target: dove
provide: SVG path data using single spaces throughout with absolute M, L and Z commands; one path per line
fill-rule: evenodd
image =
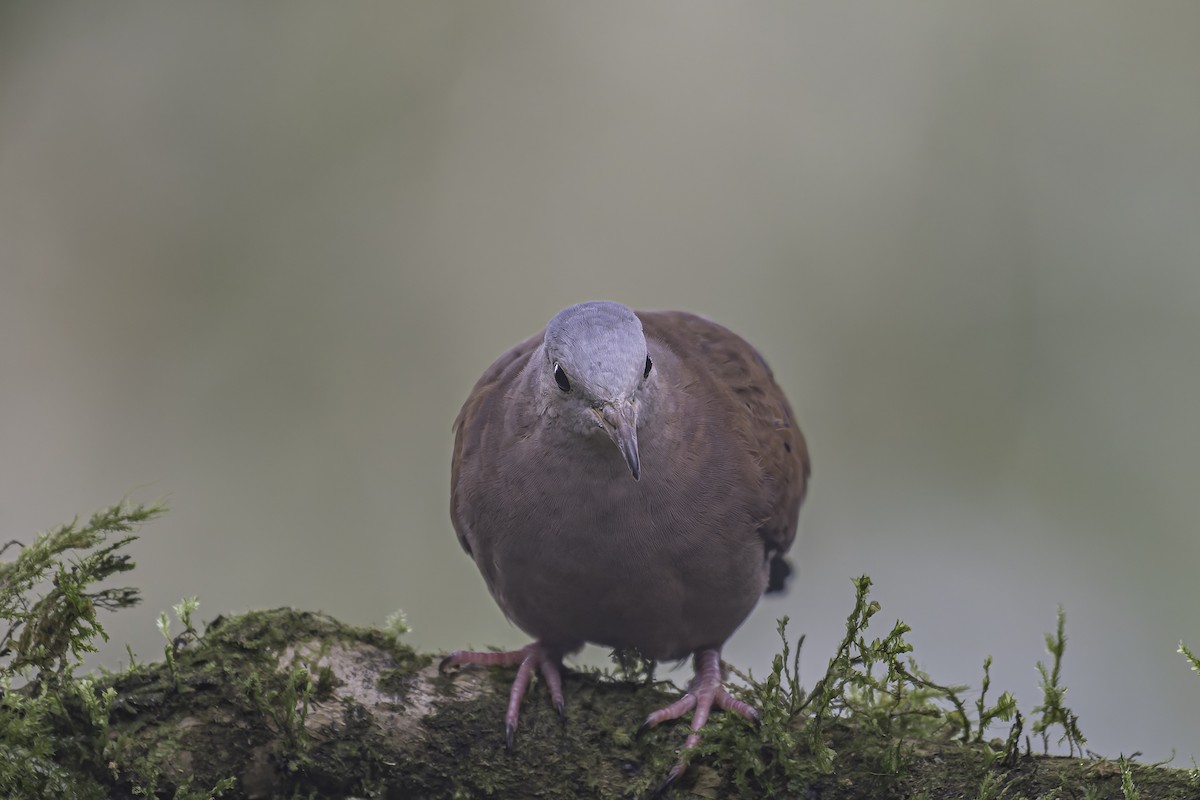
M 512 652 L 455 651 L 442 660 L 442 669 L 469 664 L 517 666 L 504 720 L 506 741 L 512 748 L 522 702 L 535 671 L 541 674 L 555 709 L 565 717 L 561 659 L 588 643 L 635 651 L 654 661 L 693 658 L 694 675 L 681 699 L 648 715 L 639 732 L 692 712 L 685 749 L 693 749 L 714 706 L 757 722 L 757 711 L 725 690 L 720 650 L 768 588 L 777 589 L 791 570 L 782 558 L 793 542 L 811 470 L 806 441 L 767 363 L 754 347 L 726 328 L 695 314 L 677 311 L 635 311 L 615 302 L 593 301 L 562 309 L 540 332 L 506 351 L 481 375 L 456 418 L 451 475 L 451 518 L 461 546 L 474 559 L 493 598 L 507 618 L 535 640 Z M 672 783 L 685 769 L 681 759 L 666 780 Z

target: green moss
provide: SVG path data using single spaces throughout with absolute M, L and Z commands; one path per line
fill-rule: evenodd
M 403 787 L 419 796 L 527 796 L 529 787 L 538 786 L 539 796 L 554 798 L 638 796 L 658 783 L 674 761 L 673 747 L 666 731 L 653 731 L 638 741 L 630 734 L 648 713 L 669 701 L 668 694 L 631 683 L 607 683 L 589 674 L 566 674 L 563 685 L 571 704 L 566 721 L 558 717 L 544 691 L 531 691 L 523 706 L 514 750 L 506 750 L 502 726 L 512 670 L 488 670 L 489 690 L 469 700 L 442 704 L 434 715 L 424 720 L 425 746 L 432 757 L 421 760 L 428 766 L 414 782 Z M 544 786 L 546 774 L 556 775 L 555 786 Z M 465 741 L 463 731 L 477 732 Z
M 986 753 L 976 746 L 956 749 L 921 759 L 913 765 L 913 771 L 906 784 L 910 786 L 938 787 L 928 795 L 933 800 L 981 796 L 981 788 L 990 784 L 995 797 L 1012 798 L 1079 798 L 1090 797 L 1096 800 L 1120 800 L 1124 798 L 1122 772 L 1119 763 L 1106 760 L 1030 755 L 1021 756 L 1011 767 L 988 767 Z M 1197 787 L 1191 784 L 1184 771 L 1131 764 L 1131 778 L 1145 797 L 1152 797 L 1156 800 L 1195 800 Z
M 0 643 L 0 677 L 3 681 L 3 695 L 0 699 L 0 796 L 15 798 L 111 798 L 113 779 L 124 772 L 126 793 L 155 794 L 173 741 L 165 738 L 153 751 L 137 752 L 129 735 L 113 731 L 113 721 L 142 703 L 156 702 L 186 686 L 163 690 L 152 669 L 133 667 L 123 676 L 106 675 L 99 679 L 75 677 L 82 655 L 96 650 L 96 641 L 108 639 L 98 612 L 129 607 L 140 601 L 136 588 L 99 586 L 113 576 L 135 567 L 125 548 L 136 539 L 134 528 L 162 513 L 162 507 L 120 504 L 96 513 L 83 525 L 78 520 L 36 537 L 29 546 L 21 546 L 13 561 L 0 562 L 0 614 L 9 626 Z M 231 785 L 219 779 L 206 789 L 194 789 L 191 780 L 176 785 L 173 795 L 181 800 L 217 796 Z M 122 697 L 112 684 L 120 679 L 130 681 L 140 690 L 135 696 Z
M 382 671 L 376 681 L 376 687 L 381 693 L 391 696 L 395 702 L 403 702 L 407 695 L 412 681 L 412 671 L 404 668 L 396 668 Z

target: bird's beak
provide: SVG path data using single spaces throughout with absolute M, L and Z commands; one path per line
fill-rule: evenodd
M 635 480 L 640 479 L 640 461 L 637 437 L 637 408 L 632 400 L 618 400 L 601 406 L 595 410 L 601 424 L 623 456 Z

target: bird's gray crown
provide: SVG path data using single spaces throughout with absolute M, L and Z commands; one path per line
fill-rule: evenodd
M 596 400 L 609 401 L 630 396 L 641 383 L 647 355 L 647 347 L 640 320 L 629 308 L 618 303 L 605 301 L 591 301 L 569 307 L 559 312 L 547 325 L 544 344 L 548 362 L 560 364 L 573 384 L 580 385 Z

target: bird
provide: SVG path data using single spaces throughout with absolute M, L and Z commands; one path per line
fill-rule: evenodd
M 783 557 L 793 543 L 811 472 L 807 443 L 768 364 L 755 348 L 732 331 L 699 315 L 680 311 L 635 311 L 617 302 L 589 301 L 562 309 L 541 331 L 504 352 L 479 378 L 454 422 L 450 513 L 460 545 L 474 560 L 494 600 L 509 620 L 535 640 L 513 652 L 453 651 L 442 660 L 441 670 L 470 664 L 517 666 L 504 719 L 506 744 L 512 749 L 522 701 L 535 671 L 541 674 L 557 713 L 565 718 L 561 660 L 587 643 L 636 652 L 657 662 L 693 658 L 694 675 L 681 699 L 648 715 L 638 733 L 692 712 L 685 751 L 693 749 L 714 706 L 758 723 L 758 711 L 725 689 L 720 650 L 769 588 L 775 591 L 791 571 Z M 663 784 L 668 786 L 687 769 L 682 756 Z

